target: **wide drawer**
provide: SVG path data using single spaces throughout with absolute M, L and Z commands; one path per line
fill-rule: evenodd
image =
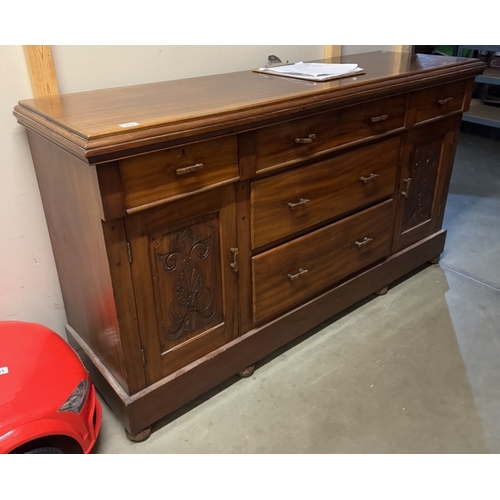
M 251 198 L 251 228 L 252 248 L 255 249 L 299 232 L 327 220 L 375 202 L 392 195 L 394 191 L 398 161 L 400 139 L 397 137 L 392 139 L 348 153 L 343 154 L 332 159 L 283 173 L 252 183 Z
M 411 102 L 410 107 L 416 110 L 415 121 L 416 123 L 448 114 L 449 113 L 462 110 L 463 105 L 466 92 L 466 82 L 462 80 L 428 88 L 412 93 L 410 98 Z
M 120 171 L 124 193 L 125 207 L 129 209 L 162 201 L 238 178 L 238 153 L 236 136 L 229 136 L 212 140 L 189 144 L 140 156 L 125 159 L 120 161 Z
M 283 312 L 325 290 L 348 276 L 389 255 L 391 241 L 393 214 L 393 203 L 391 199 L 357 214 L 258 255 L 252 258 L 253 318 L 256 323 L 274 315 Z
M 256 172 L 270 168 L 302 160 L 306 157 L 358 140 L 379 135 L 404 126 L 407 99 L 405 94 L 343 108 L 263 128 L 256 131 L 255 143 L 256 151 Z

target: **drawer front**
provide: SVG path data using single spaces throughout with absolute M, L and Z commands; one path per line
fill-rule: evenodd
M 445 85 L 441 85 L 429 88 L 416 92 L 411 95 L 411 107 L 416 109 L 415 122 L 419 122 L 445 115 L 452 112 L 458 111 L 462 109 L 466 92 L 466 82 L 462 81 L 457 81 Z
M 305 157 L 323 152 L 341 145 L 385 133 L 403 126 L 406 109 L 406 95 L 401 95 L 348 107 L 260 129 L 256 131 L 256 168 L 258 172 L 269 168 L 299 161 Z
M 399 151 L 400 138 L 398 137 L 342 155 L 335 158 L 257 181 L 252 184 L 251 199 L 251 226 L 252 248 L 255 249 L 299 232 L 327 220 L 390 196 L 394 193 Z
M 258 255 L 252 258 L 253 316 L 255 322 L 261 321 L 295 306 L 321 292 L 359 270 L 389 255 L 390 250 L 393 215 L 393 200 L 388 200 L 376 206 Z
M 207 141 L 185 145 L 166 150 L 126 159 L 120 161 L 120 171 L 124 193 L 125 205 L 127 209 L 162 201 L 171 197 L 175 197 L 232 180 L 238 178 L 238 159 L 237 140 L 236 136 L 230 136 Z

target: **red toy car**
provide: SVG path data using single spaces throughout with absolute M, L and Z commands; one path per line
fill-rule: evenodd
M 13 321 L 0 321 L 0 453 L 89 453 L 96 441 L 101 426 L 102 410 L 90 377 L 76 353 L 61 337 L 51 330 L 39 324 Z

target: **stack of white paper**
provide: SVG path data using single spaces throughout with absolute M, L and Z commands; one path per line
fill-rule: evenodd
M 283 76 L 308 79 L 316 81 L 320 81 L 338 78 L 344 76 L 349 76 L 363 72 L 363 68 L 359 68 L 357 64 L 311 63 L 298 62 L 294 64 L 279 66 L 260 68 L 255 71 Z

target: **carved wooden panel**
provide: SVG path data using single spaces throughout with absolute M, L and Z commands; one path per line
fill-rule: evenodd
M 442 141 L 441 137 L 434 140 L 416 145 L 409 164 L 409 176 L 404 179 L 405 189 L 407 196 L 404 213 L 403 222 L 403 232 L 422 223 L 430 219 L 432 214 L 432 209 L 441 153 Z
M 148 383 L 153 383 L 211 352 L 229 341 L 238 334 L 237 309 L 233 299 L 236 294 L 237 276 L 230 264 L 232 260 L 231 248 L 236 247 L 236 236 L 234 198 L 234 187 L 226 186 L 200 195 L 182 199 L 126 217 L 126 230 L 131 252 L 131 269 L 145 372 Z
M 398 201 L 395 230 L 392 251 L 397 252 L 429 236 L 441 228 L 447 192 L 461 120 L 459 114 L 447 118 L 430 122 L 409 131 L 402 161 L 402 170 L 399 185 Z
M 209 220 L 205 220 L 189 226 L 170 231 L 159 231 L 150 235 L 151 264 L 153 268 L 153 284 L 155 291 L 158 328 L 162 350 L 168 349 L 179 342 L 183 342 L 220 323 L 222 319 L 220 276 L 220 256 L 218 222 L 213 215 Z

